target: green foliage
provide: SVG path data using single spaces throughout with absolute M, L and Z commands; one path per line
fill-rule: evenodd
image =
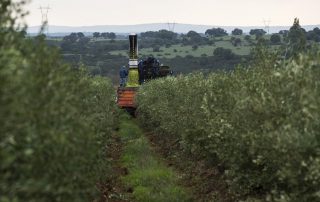
M 102 32 L 100 36 L 106 39 L 111 39 L 112 40 L 116 39 L 116 34 L 112 32 L 103 32 L 103 34 Z
M 133 190 L 132 194 L 135 201 L 144 202 L 154 201 L 155 202 L 164 202 L 171 201 L 173 202 L 188 201 L 188 197 L 184 189 L 177 185 L 178 179 L 175 173 L 164 165 L 163 164 L 154 153 L 150 147 L 148 140 L 144 137 L 140 128 L 131 120 L 127 117 L 122 117 L 121 120 L 119 133 L 122 139 L 125 143 L 124 154 L 121 159 L 125 167 L 129 169 L 129 174 L 123 177 L 123 181 L 127 186 Z
M 198 33 L 194 31 L 189 31 L 186 35 L 187 37 L 192 38 L 198 38 L 202 36 Z
M 209 41 L 208 38 L 204 37 L 203 37 L 198 33 L 194 31 L 189 31 L 188 33 L 184 35 L 184 34 L 181 35 L 182 39 L 181 41 L 184 46 L 191 45 L 207 45 Z
M 139 117 L 146 126 L 153 129 L 163 138 L 178 141 L 185 152 L 203 158 L 210 166 L 217 166 L 223 171 L 231 190 L 242 200 L 250 196 L 270 201 L 319 201 L 320 174 L 320 143 L 319 139 L 320 135 L 320 88 L 320 53 L 301 56 L 296 60 L 279 63 L 271 56 L 265 59 L 270 61 L 259 62 L 253 67 L 245 69 L 240 68 L 230 73 L 214 73 L 206 77 L 201 74 L 194 74 L 152 81 L 141 87 L 137 97 Z
M 101 36 L 100 32 L 94 32 L 93 35 L 94 38 L 99 38 Z
M 270 42 L 273 44 L 280 44 L 281 42 L 281 36 L 278 34 L 272 34 L 270 38 Z
M 251 39 L 250 35 L 246 35 L 244 39 L 249 42 L 251 41 Z
M 90 201 L 97 192 L 95 186 L 99 180 L 105 181 L 108 167 L 105 157 L 106 153 L 106 145 L 114 123 L 113 113 L 114 107 L 114 91 L 110 81 L 100 77 L 94 78 L 90 77 L 81 69 L 73 69 L 62 63 L 57 50 L 47 46 L 42 35 L 33 40 L 26 39 L 21 36 L 20 31 L 16 31 L 18 26 L 11 17 L 12 11 L 16 8 L 15 13 L 19 14 L 21 7 L 9 1 L 1 0 L 0 19 L 8 19 L 0 22 L 0 65 L 0 165 L 0 201 Z
M 198 48 L 198 46 L 197 45 L 193 45 L 192 48 L 192 50 L 197 50 Z
M 241 60 L 247 61 L 250 57 L 250 51 L 256 43 L 255 38 L 248 35 L 239 36 L 230 42 L 231 36 L 225 36 L 215 41 L 202 36 L 196 33 L 192 39 L 183 33 L 176 39 L 167 39 L 144 37 L 139 37 L 139 53 L 141 58 L 153 55 L 158 57 L 162 63 L 171 66 L 175 72 L 189 73 L 195 71 L 201 71 L 206 72 L 218 69 L 233 69 L 234 65 L 242 64 Z M 64 60 L 76 67 L 81 63 L 90 68 L 89 71 L 92 75 L 101 75 L 111 77 L 114 83 L 118 83 L 118 79 L 119 67 L 124 66 L 124 61 L 128 60 L 128 42 L 127 38 L 117 40 L 112 43 L 105 40 L 92 40 L 87 43 L 87 37 L 82 38 L 83 43 L 79 41 L 72 43 L 48 39 L 47 42 L 51 45 L 60 46 L 62 55 L 64 56 Z M 231 60 L 217 59 L 212 56 L 213 50 L 219 47 L 230 49 L 237 56 Z M 159 52 L 153 52 L 153 47 L 160 47 L 161 57 L 157 56 Z M 187 54 L 194 56 L 192 60 L 187 58 Z M 279 45 L 271 45 L 275 49 Z M 197 46 L 197 50 L 192 48 Z M 206 54 L 207 58 L 202 57 Z M 187 50 L 190 54 L 186 53 Z M 268 38 L 269 36 L 264 37 Z
M 306 36 L 309 41 L 311 40 L 316 42 L 320 42 L 320 29 L 318 28 L 316 28 L 313 30 L 308 31 Z
M 221 28 L 214 28 L 206 30 L 205 34 L 208 36 L 219 37 L 227 36 L 228 35 L 227 31 Z
M 236 46 L 241 46 L 242 42 L 243 41 L 239 38 L 231 37 L 231 42 L 233 46 L 238 47 Z
M 238 28 L 236 28 L 232 31 L 232 35 L 242 35 L 243 34 L 243 30 Z
M 279 60 L 279 55 L 278 50 L 272 50 L 268 44 L 267 40 L 260 38 L 257 43 L 255 47 L 252 50 L 251 54 L 253 58 L 252 60 L 253 66 L 256 66 L 265 69 L 269 69 L 275 66 Z
M 177 38 L 178 34 L 167 30 L 161 30 L 154 32 L 155 31 L 150 31 L 142 33 L 139 35 L 143 38 L 155 38 L 167 40 L 173 40 Z
M 289 31 L 290 30 L 281 30 L 280 29 L 279 34 L 285 37 L 288 35 Z
M 153 48 L 153 52 L 160 52 L 160 46 L 154 46 Z
M 71 34 L 64 37 L 63 40 L 63 41 L 73 43 L 78 42 L 83 38 L 85 37 L 83 33 L 79 32 L 80 33 L 71 33 Z
M 299 23 L 299 19 L 296 18 L 295 17 L 293 26 L 290 29 L 288 33 L 288 35 L 286 39 L 287 40 L 289 45 L 288 50 L 287 56 L 292 57 L 290 56 L 296 57 L 301 53 L 305 51 L 306 49 L 306 31 L 301 27 Z
M 222 58 L 226 60 L 231 59 L 235 57 L 235 54 L 231 51 L 233 50 L 223 48 L 221 47 L 217 48 L 213 51 L 213 53 L 214 57 L 218 58 Z
M 266 34 L 267 32 L 262 29 L 253 29 L 251 30 L 250 31 L 250 35 L 255 35 L 256 37 L 260 37 Z

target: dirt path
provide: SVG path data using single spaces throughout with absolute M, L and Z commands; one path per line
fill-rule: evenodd
M 164 135 L 158 135 L 151 132 L 145 132 L 145 134 L 153 148 L 154 152 L 161 156 L 168 167 L 172 167 L 175 171 L 181 175 L 180 183 L 190 191 L 191 201 L 202 202 L 230 202 L 237 201 L 232 194 L 228 191 L 228 187 L 221 171 L 220 171 L 218 166 L 214 167 L 206 164 L 206 161 L 200 156 L 193 155 L 185 153 L 179 144 L 179 140 L 170 140 L 162 136 Z
M 127 192 L 125 197 L 131 201 L 146 202 L 176 202 L 191 201 L 186 188 L 180 184 L 181 176 L 168 166 L 164 162 L 159 155 L 154 152 L 147 137 L 143 135 L 143 132 L 135 122 L 135 121 L 128 117 L 121 119 L 119 134 L 124 147 L 120 159 L 121 166 L 126 168 L 127 172 L 126 175 L 122 175 L 121 180 Z
M 111 145 L 108 145 L 109 156 L 112 160 L 112 176 L 100 189 L 103 194 L 100 202 L 121 202 L 126 201 L 149 202 L 167 202 L 204 201 L 231 202 L 236 200 L 228 192 L 228 188 L 218 168 L 208 167 L 201 158 L 184 154 L 179 146 L 179 141 L 169 140 L 153 133 L 142 131 L 136 119 L 131 118 L 128 114 L 123 114 L 120 119 L 119 130 L 112 135 L 113 140 Z
M 112 134 L 110 144 L 105 147 L 109 148 L 107 150 L 107 156 L 108 160 L 112 166 L 111 165 L 111 170 L 109 172 L 107 180 L 104 182 L 99 182 L 97 185 L 101 193 L 101 195 L 100 199 L 95 200 L 95 202 L 120 202 L 129 201 L 129 200 L 124 193 L 126 192 L 124 185 L 121 181 L 120 178 L 125 175 L 127 174 L 127 169 L 121 165 L 121 157 L 123 150 L 123 145 L 118 133 L 117 134 L 116 132 Z

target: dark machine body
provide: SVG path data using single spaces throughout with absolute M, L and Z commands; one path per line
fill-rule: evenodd
M 158 78 L 165 77 L 169 75 L 172 75 L 172 71 L 170 71 L 170 67 L 161 65 L 160 64 L 159 60 L 153 57 L 149 57 L 145 59 L 140 61 L 138 65 L 139 75 L 139 83 L 140 85 L 146 82 L 147 81 Z

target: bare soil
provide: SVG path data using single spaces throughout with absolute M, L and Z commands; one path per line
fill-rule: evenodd
M 171 167 L 179 173 L 182 177 L 181 181 L 182 185 L 186 187 L 192 191 L 193 201 L 197 201 L 201 202 L 210 201 L 228 202 L 235 201 L 235 198 L 229 193 L 227 184 L 223 178 L 221 168 L 214 168 L 208 165 L 205 160 L 199 157 L 184 153 L 179 143 L 179 140 L 169 140 L 160 135 L 155 134 L 151 132 L 147 132 L 145 133 L 149 140 L 153 148 L 156 152 L 162 156 L 167 165 Z
M 112 175 L 104 182 L 99 182 L 97 187 L 98 187 L 101 193 L 100 199 L 96 201 L 99 202 L 120 202 L 129 201 L 131 200 L 127 199 L 125 194 L 127 191 L 124 186 L 121 182 L 120 177 L 128 174 L 128 172 L 127 168 L 121 166 L 120 159 L 120 158 L 122 154 L 122 147 L 123 147 L 121 139 L 117 133 L 116 132 L 112 135 L 112 139 L 111 144 L 107 146 L 108 148 L 107 158 L 111 160 L 112 166 Z

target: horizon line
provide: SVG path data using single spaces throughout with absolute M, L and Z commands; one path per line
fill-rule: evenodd
M 143 25 L 162 24 L 168 24 L 168 22 L 160 22 L 158 23 L 148 23 L 130 24 L 108 24 L 100 25 L 102 24 L 92 25 L 55 25 L 57 24 L 50 25 L 49 23 L 49 27 L 51 26 L 70 27 L 85 27 L 104 26 L 134 26 Z M 177 26 L 177 24 L 188 25 L 202 26 L 221 27 L 266 27 L 263 25 L 216 25 L 202 24 L 184 23 L 175 23 Z M 287 27 L 292 26 L 291 24 L 289 25 L 271 25 L 268 27 Z M 320 21 L 318 24 L 301 24 L 301 26 L 318 26 L 320 25 Z M 38 27 L 43 25 L 28 25 L 28 27 Z M 170 21 L 169 23 L 171 23 Z

